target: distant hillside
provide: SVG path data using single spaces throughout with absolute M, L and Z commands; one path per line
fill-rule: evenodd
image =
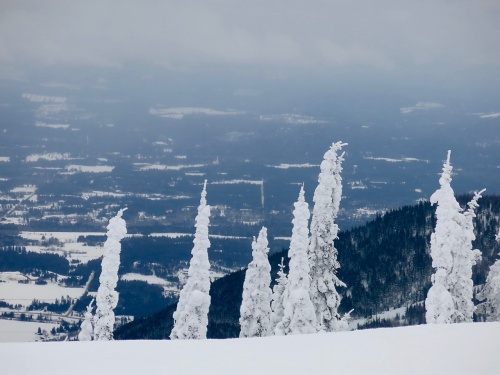
M 354 308 L 353 317 L 368 317 L 391 308 L 407 306 L 423 300 L 430 285 L 431 261 L 429 254 L 429 238 L 435 223 L 434 212 L 435 208 L 426 201 L 418 204 L 391 211 L 360 227 L 340 233 L 335 245 L 339 251 L 339 259 L 341 266 L 339 277 L 349 286 L 339 290 L 343 297 L 340 308 L 343 312 Z M 213 282 L 211 289 L 212 302 L 209 315 L 208 338 L 238 337 L 239 327 L 238 322 L 244 271 L 240 271 Z M 483 252 L 483 261 L 474 270 L 473 278 L 476 285 L 484 282 L 490 265 L 495 261 L 500 251 L 500 245 L 494 239 L 500 225 L 500 196 L 486 196 L 481 199 L 476 220 L 477 239 L 474 246 Z M 175 304 L 150 317 L 140 319 L 119 328 L 115 333 L 116 339 L 163 339 L 168 337 L 173 324 L 172 314 L 175 310 Z M 287 253 L 284 251 L 270 256 L 274 281 L 281 256 L 288 265 Z M 471 198 L 467 196 L 462 196 L 457 199 L 463 205 Z M 422 321 L 416 318 L 401 324 L 415 324 Z

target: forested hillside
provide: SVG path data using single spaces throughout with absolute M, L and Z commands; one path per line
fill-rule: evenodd
M 341 232 L 336 242 L 341 266 L 339 273 L 339 278 L 347 284 L 347 288 L 338 288 L 343 298 L 339 309 L 344 312 L 353 309 L 352 317 L 368 317 L 391 308 L 407 306 L 423 301 L 430 286 L 431 265 L 432 261 L 429 255 L 429 239 L 435 223 L 434 208 L 427 202 L 422 202 L 414 206 L 409 206 L 388 212 L 363 226 Z M 237 337 L 239 332 L 238 322 L 244 271 L 239 271 L 216 281 L 212 285 L 210 293 L 212 297 L 209 315 L 208 338 Z M 500 196 L 486 196 L 480 199 L 480 206 L 477 211 L 475 248 L 482 250 L 483 258 L 480 264 L 474 267 L 474 285 L 484 283 L 489 267 L 496 259 L 500 251 L 500 244 L 494 240 L 500 224 Z M 175 304 L 151 317 L 141 319 L 119 328 L 115 333 L 115 339 L 160 339 L 167 338 L 173 325 L 172 315 L 175 310 Z M 399 324 L 416 324 L 422 321 L 422 307 L 414 306 L 408 309 L 406 319 Z M 283 251 L 270 256 L 273 280 L 275 279 L 281 257 L 288 264 L 287 252 Z M 457 199 L 463 207 L 470 200 L 471 196 L 461 196 Z M 382 325 L 374 321 L 369 326 Z

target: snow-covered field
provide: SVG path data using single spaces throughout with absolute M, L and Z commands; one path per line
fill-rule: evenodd
M 50 246 L 32 245 L 26 246 L 26 250 L 30 252 L 56 254 L 66 257 L 69 260 L 77 260 L 83 263 L 86 263 L 91 260 L 96 259 L 102 256 L 103 250 L 101 246 L 88 246 L 81 242 L 77 242 L 78 237 L 83 236 L 104 236 L 105 232 L 37 232 L 23 231 L 19 233 L 21 237 L 28 240 L 41 242 L 45 239 L 47 240 L 54 238 L 59 241 L 59 245 L 54 247 Z
M 303 125 L 312 124 L 322 124 L 327 122 L 323 120 L 314 119 L 314 117 L 306 116 L 295 114 L 280 114 L 278 115 L 260 115 L 259 119 L 262 122 L 283 122 L 287 124 Z
M 32 283 L 26 284 L 17 282 L 20 280 L 24 280 L 27 278 L 18 272 L 2 272 L 0 275 L 0 288 L 0 300 L 3 300 L 12 305 L 19 304 L 23 306 L 29 306 L 35 298 L 36 300 L 53 303 L 58 298 L 69 296 L 73 298 L 78 298 L 84 293 L 84 288 L 67 288 L 54 283 L 53 284 L 39 285 Z
M 146 275 L 135 273 L 128 273 L 121 276 L 120 279 L 126 281 L 143 281 L 149 284 L 154 285 L 158 285 L 164 288 L 164 294 L 167 295 L 172 293 L 177 294 L 180 292 L 177 284 L 172 283 L 166 280 L 154 275 Z
M 211 182 L 210 184 L 215 185 L 226 185 L 243 184 L 258 185 L 262 185 L 264 181 L 260 180 L 247 180 L 239 179 L 237 180 L 227 180 Z
M 37 127 L 43 127 L 55 129 L 67 129 L 69 128 L 69 124 L 50 124 L 42 122 L 36 122 L 35 125 Z
M 64 168 L 69 172 L 66 172 L 66 174 L 72 174 L 81 172 L 82 173 L 109 173 L 113 171 L 114 167 L 115 166 L 110 166 L 98 165 L 94 166 L 82 165 L 69 165 Z
M 36 341 L 40 338 L 36 334 L 39 327 L 43 331 L 49 332 L 53 328 L 58 328 L 59 324 L 54 323 L 38 322 L 33 322 L 12 320 L 8 320 L 0 319 L 0 341 L 5 343 L 10 342 L 31 342 Z
M 421 162 L 430 163 L 428 162 L 430 161 L 421 159 L 410 157 L 403 157 L 399 159 L 390 158 L 382 157 L 364 157 L 364 159 L 371 160 L 380 161 L 384 161 L 392 163 L 409 162 Z
M 181 165 L 168 165 L 156 164 L 138 163 L 134 163 L 135 167 L 139 167 L 139 171 L 145 171 L 158 170 L 162 171 L 165 170 L 178 171 L 182 169 L 193 168 L 199 168 L 207 166 L 204 164 Z
M 231 110 L 216 110 L 211 108 L 197 107 L 177 107 L 175 108 L 152 108 L 148 111 L 151 115 L 155 115 L 161 117 L 175 119 L 181 119 L 185 116 L 192 115 L 219 116 L 234 115 L 240 115 L 245 113 Z
M 278 165 L 266 165 L 266 167 L 267 167 L 279 169 L 301 168 L 312 168 L 319 167 L 319 165 L 315 164 L 306 163 L 302 164 L 288 164 L 282 163 Z
M 68 152 L 63 154 L 54 152 L 53 153 L 35 154 L 28 155 L 26 158 L 26 162 L 37 162 L 40 160 L 50 161 L 63 160 L 70 160 Z
M 21 343 L 0 344 L 0 363 L 2 374 L 135 374 L 232 374 L 347 374 L 351 375 L 368 374 L 426 374 L 447 375 L 474 374 L 491 375 L 500 373 L 500 359 L 496 343 L 500 334 L 500 323 L 471 323 L 450 325 L 431 325 L 323 334 L 245 339 L 186 341 L 135 341 L 89 342 Z

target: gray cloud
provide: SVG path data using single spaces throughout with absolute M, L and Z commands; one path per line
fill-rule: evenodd
M 500 61 L 500 4 L 493 0 L 466 1 L 428 0 L 406 2 L 389 0 L 373 1 L 325 1 L 268 0 L 240 1 L 219 0 L 167 1 L 152 0 L 136 1 L 128 0 L 116 1 L 104 0 L 70 1 L 4 0 L 0 5 L 0 64 L 6 69 L 13 66 L 36 64 L 114 67 L 133 62 L 145 62 L 173 68 L 191 67 L 200 64 L 238 64 L 248 66 L 307 67 L 329 69 L 341 66 L 373 67 L 377 69 L 392 70 L 414 65 L 428 69 L 446 66 L 488 65 L 497 68 Z

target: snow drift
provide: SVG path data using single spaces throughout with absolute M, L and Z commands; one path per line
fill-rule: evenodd
M 500 370 L 500 358 L 495 344 L 500 336 L 500 323 L 464 323 L 448 325 L 431 325 L 319 334 L 219 340 L 130 341 L 71 342 L 49 343 L 20 343 L 0 344 L 0 364 L 2 374 L 86 374 L 177 374 L 270 374 L 277 373 L 290 375 L 295 374 L 437 374 L 441 375 L 452 374 L 498 374 Z

